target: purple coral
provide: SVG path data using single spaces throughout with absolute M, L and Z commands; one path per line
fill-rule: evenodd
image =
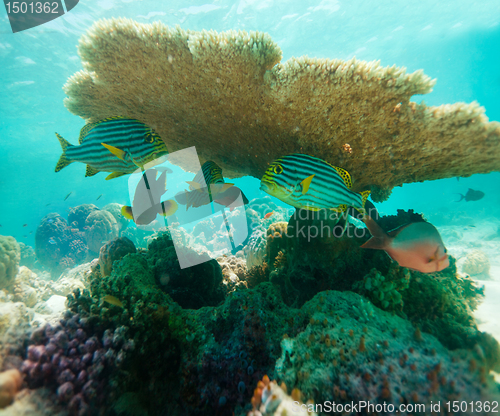
M 100 336 L 94 334 L 87 318 L 82 318 L 78 315 L 67 311 L 56 327 L 47 324 L 44 328 L 34 331 L 31 338 L 32 345 L 28 347 L 26 360 L 23 362 L 22 369 L 29 387 L 34 388 L 45 386 L 53 389 L 60 403 L 67 404 L 70 414 L 82 416 L 92 414 L 93 406 L 102 406 L 104 401 L 110 375 L 114 369 L 122 365 L 127 356 L 127 352 L 132 350 L 134 346 L 133 340 L 127 338 L 128 328 L 122 326 L 113 330 L 108 329 Z

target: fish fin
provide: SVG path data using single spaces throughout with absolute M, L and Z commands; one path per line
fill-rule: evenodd
M 364 215 L 366 214 L 365 205 L 369 196 L 371 192 L 370 190 L 367 190 L 360 193 L 362 200 L 362 208 L 355 208 L 357 211 Z
M 102 145 L 107 149 L 114 155 L 121 160 L 124 161 L 126 154 L 126 152 L 125 151 L 105 143 L 101 143 L 101 145 Z
M 122 172 L 113 172 L 104 179 L 108 180 L 112 179 L 126 175 L 128 173 Z
M 99 122 L 95 122 L 93 123 L 89 123 L 87 124 L 81 129 L 78 142 L 81 144 L 83 143 L 85 138 L 91 130 L 99 124 L 101 123 Z
M 164 201 L 160 203 L 160 205 L 159 214 L 165 217 L 171 216 L 172 215 L 177 211 L 178 207 L 178 205 L 174 200 L 170 199 L 171 200 Z
M 342 204 L 335 208 L 331 208 L 330 210 L 334 212 L 341 213 L 347 211 L 348 207 L 346 206 L 348 205 Z M 320 210 L 319 208 L 318 210 Z
M 466 197 L 462 194 L 458 193 L 457 195 L 460 195 L 462 197 L 457 201 L 455 202 L 458 202 L 462 201 L 462 200 Z
M 372 238 L 371 238 L 361 246 L 361 248 L 372 249 L 378 249 L 385 250 L 389 245 L 389 241 L 390 237 L 384 231 L 371 217 L 367 215 L 363 219 L 365 224 L 372 235 Z
M 330 165 L 331 166 L 335 169 L 344 182 L 347 188 L 351 189 L 352 187 L 352 180 L 350 175 L 345 169 L 338 167 Z
M 235 185 L 232 183 L 219 183 L 217 184 L 210 184 L 210 190 L 213 195 L 218 195 L 223 193 L 233 186 Z
M 86 165 L 86 172 L 85 177 L 90 177 L 95 175 L 100 172 L 98 170 L 94 168 L 89 165 Z
M 134 219 L 133 215 L 132 208 L 131 206 L 122 206 L 121 210 L 121 214 L 126 218 L 130 220 L 132 220 Z
M 186 183 L 187 183 L 194 188 L 194 189 L 199 191 L 202 192 L 201 185 L 198 183 L 194 181 L 186 181 Z
M 92 129 L 102 123 L 108 121 L 118 119 L 124 119 L 124 117 L 122 116 L 113 116 L 98 121 L 96 122 L 86 124 L 81 130 L 80 133 L 79 140 L 79 144 L 82 144 L 85 138 Z
M 403 225 L 399 227 L 388 232 L 387 233 L 389 237 L 395 237 L 404 229 L 412 224 L 413 223 L 410 223 Z
M 302 187 L 302 195 L 306 194 L 307 193 L 313 178 L 314 178 L 315 174 L 313 174 L 306 178 L 301 182 L 300 183 Z
M 58 161 L 55 170 L 56 173 L 73 162 L 67 158 L 66 153 L 67 149 L 72 146 L 70 143 L 57 133 L 55 133 L 59 141 L 62 148 L 62 152 L 63 152 Z

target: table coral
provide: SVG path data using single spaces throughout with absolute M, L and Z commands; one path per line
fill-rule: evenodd
M 8 236 L 0 236 L 0 289 L 7 288 L 7 289 L 12 288 L 13 283 L 19 267 L 20 257 L 20 247 L 14 237 Z
M 97 21 L 80 40 L 78 48 L 84 69 L 73 75 L 64 86 L 66 107 L 73 113 L 91 122 L 118 114 L 143 121 L 155 129 L 166 143 L 170 153 L 194 145 L 202 161 L 214 160 L 224 169 L 225 177 L 251 175 L 260 178 L 271 161 L 283 155 L 298 152 L 310 154 L 347 169 L 353 177 L 355 190 L 371 187 L 373 200 L 385 200 L 393 187 L 407 183 L 500 170 L 500 123 L 488 121 L 483 108 L 476 104 L 459 103 L 434 107 L 409 101 L 413 95 L 429 93 L 436 82 L 419 71 L 407 75 L 406 68 L 382 67 L 378 61 L 366 62 L 353 58 L 348 60 L 295 57 L 281 63 L 282 51 L 269 35 L 260 32 L 230 31 L 220 33 L 204 30 L 199 32 L 167 27 L 163 23 L 141 24 L 128 19 L 113 19 Z

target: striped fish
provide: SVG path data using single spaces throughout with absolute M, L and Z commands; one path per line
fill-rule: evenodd
M 186 206 L 186 210 L 190 207 L 199 207 L 211 203 L 213 199 L 235 184 L 229 183 L 225 183 L 222 173 L 222 169 L 213 161 L 206 161 L 203 165 L 192 181 L 186 181 L 189 185 L 189 190 L 184 191 L 184 193 L 177 194 L 175 198 L 179 203 Z
M 86 176 L 92 176 L 100 172 L 113 172 L 105 178 L 110 179 L 134 172 L 138 168 L 168 153 L 166 146 L 158 134 L 145 124 L 137 120 L 120 117 L 110 117 L 94 123 L 85 125 L 80 131 L 79 146 L 72 145 L 56 133 L 62 148 L 63 152 L 55 168 L 56 173 L 71 163 L 80 162 L 87 164 Z
M 353 207 L 360 211 L 364 210 L 365 203 L 370 191 L 359 193 L 351 192 L 352 182 L 349 173 L 342 168 L 336 167 L 321 159 L 303 154 L 293 154 L 275 160 L 266 171 L 262 178 L 260 189 L 269 194 L 294 207 L 314 211 L 318 211 L 322 209 L 327 209 L 338 212 L 344 212 L 349 207 Z

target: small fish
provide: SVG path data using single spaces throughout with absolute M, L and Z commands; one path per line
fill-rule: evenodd
M 52 237 L 49 239 L 49 243 L 52 244 L 56 244 L 56 242 Z
M 263 218 L 265 220 L 271 217 L 274 213 L 275 212 L 270 212 L 266 214 Z
M 64 201 L 66 201 L 72 193 L 72 191 L 68 193 L 64 199 Z
M 70 232 L 77 233 L 79 232 L 79 229 L 73 228 L 69 229 L 72 231 Z
M 47 207 L 52 204 L 50 203 L 48 203 L 44 206 Z
M 57 133 L 55 133 L 61 145 L 63 152 L 54 170 L 57 172 L 73 162 L 81 162 L 87 165 L 85 176 L 92 176 L 100 172 L 113 172 L 105 178 L 107 180 L 125 175 L 134 172 L 138 167 L 142 167 L 146 164 L 168 153 L 166 146 L 162 139 L 152 128 L 137 120 L 120 117 L 110 117 L 97 122 L 85 125 L 80 131 L 79 146 L 72 145 Z
M 486 194 L 481 191 L 475 190 L 469 188 L 466 194 L 465 195 L 461 194 L 457 194 L 461 196 L 461 198 L 455 202 L 459 202 L 465 199 L 466 202 L 473 201 L 477 201 L 483 198 Z
M 23 235 L 24 239 L 25 238 L 29 237 L 27 235 Z
M 29 235 L 30 233 L 30 235 L 33 234 L 33 231 L 30 231 Z
M 96 199 L 96 201 L 100 199 L 103 195 L 104 194 L 100 194 Z
M 200 170 L 196 175 L 192 181 L 185 181 L 189 184 L 189 189 L 177 194 L 175 198 L 178 203 L 186 206 L 186 210 L 190 207 L 198 207 L 210 204 L 214 200 L 220 197 L 220 204 L 227 206 L 228 200 L 224 199 L 221 195 L 235 185 L 231 183 L 225 183 L 222 173 L 222 169 L 213 161 L 207 161 L 202 165 Z M 229 199 L 233 196 L 237 197 L 235 189 L 228 194 L 224 195 Z M 234 202 L 233 198 L 230 203 Z
M 23 224 L 23 227 L 25 227 L 29 224 Z
M 126 218 L 134 221 L 138 225 L 147 225 L 156 219 L 157 215 L 170 216 L 176 212 L 177 208 L 177 204 L 174 200 L 169 200 L 161 202 L 161 197 L 166 191 L 166 177 L 167 171 L 165 170 L 156 178 L 158 171 L 155 169 L 148 169 L 142 175 L 141 179 L 137 185 L 132 203 L 132 206 L 123 206 L 121 210 L 122 215 Z
M 439 233 L 433 225 L 427 222 L 416 222 L 405 225 L 387 233 L 369 216 L 365 216 L 363 220 L 373 237 L 361 246 L 361 248 L 385 250 L 388 255 L 402 267 L 405 267 L 425 273 L 439 272 L 449 266 L 449 260 L 446 249 Z
M 365 203 L 370 193 L 368 190 L 360 193 L 351 192 L 352 183 L 350 174 L 340 167 L 336 167 L 321 159 L 303 154 L 293 154 L 273 161 L 262 177 L 260 189 L 269 194 L 292 206 L 313 211 L 318 211 L 322 209 L 327 209 L 337 212 L 345 212 L 349 207 L 353 207 L 359 211 L 364 212 Z
M 107 295 L 103 297 L 103 299 L 104 301 L 112 305 L 117 306 L 123 308 L 124 306 L 122 302 L 117 298 L 115 296 L 109 295 Z

